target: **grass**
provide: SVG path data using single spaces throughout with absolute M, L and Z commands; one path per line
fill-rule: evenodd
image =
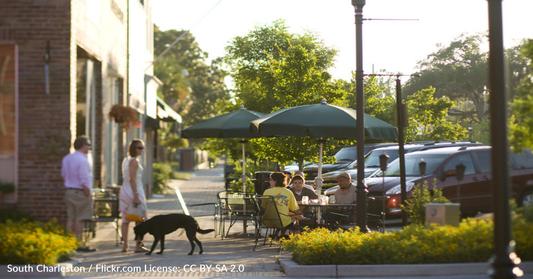
M 186 173 L 174 172 L 172 176 L 173 176 L 173 179 L 182 180 L 189 180 L 192 176 L 193 178 L 193 175 L 188 173 Z

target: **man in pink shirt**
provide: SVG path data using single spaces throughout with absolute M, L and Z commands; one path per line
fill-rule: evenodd
M 75 152 L 67 155 L 63 159 L 61 172 L 64 179 L 64 184 L 66 188 L 65 198 L 67 209 L 67 231 L 72 232 L 80 243 L 83 241 L 82 237 L 84 222 L 93 218 L 93 202 L 91 193 L 92 183 L 92 174 L 90 165 L 87 156 L 88 153 L 91 148 L 91 141 L 85 136 L 79 136 L 74 143 Z M 77 251 L 84 252 L 92 252 L 97 249 L 91 249 L 86 246 L 80 246 Z

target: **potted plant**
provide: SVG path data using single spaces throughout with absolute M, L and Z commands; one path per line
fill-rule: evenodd
M 110 119 L 110 121 L 114 121 L 120 125 L 120 127 L 126 130 L 129 130 L 130 124 L 134 127 L 139 127 L 140 123 L 141 124 L 134 109 L 128 106 L 125 106 L 121 104 L 116 104 L 112 106 L 112 107 L 108 115 Z
M 2 198 L 3 194 L 13 193 L 15 190 L 15 184 L 11 182 L 8 182 L 0 181 L 0 205 L 2 202 Z

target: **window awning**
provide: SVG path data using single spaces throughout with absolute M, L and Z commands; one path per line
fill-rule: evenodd
M 158 119 L 159 119 L 166 122 L 175 122 L 182 123 L 182 117 L 176 112 L 167 104 L 159 97 L 157 97 L 157 115 Z

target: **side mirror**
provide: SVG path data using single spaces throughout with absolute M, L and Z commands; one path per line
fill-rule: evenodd
M 423 176 L 425 175 L 427 163 L 422 159 L 421 160 L 419 163 L 419 171 L 422 177 Z
M 444 174 L 445 174 L 445 177 L 449 177 L 457 175 L 456 174 L 456 170 L 454 169 L 448 169 L 450 170 L 446 170 Z
M 466 166 L 461 163 L 457 165 L 456 164 L 456 169 L 455 175 L 457 180 L 460 181 L 463 179 L 466 167 Z
M 385 154 L 383 154 L 379 156 L 380 164 L 380 170 L 382 171 L 386 171 L 387 169 L 388 162 L 389 158 L 389 156 Z

